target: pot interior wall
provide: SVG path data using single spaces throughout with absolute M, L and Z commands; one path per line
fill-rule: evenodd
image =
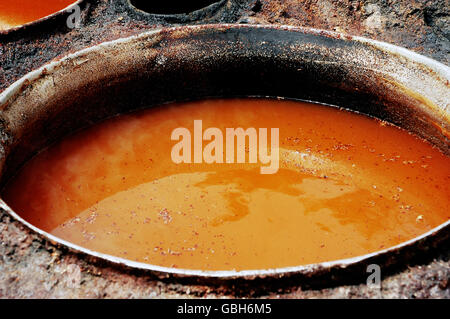
M 358 111 L 396 124 L 425 138 L 448 154 L 448 122 L 438 112 L 434 112 L 432 103 L 416 95 L 408 94 L 408 89 L 396 84 L 395 73 L 388 74 L 387 67 L 400 72 L 415 67 L 398 58 L 357 42 L 343 40 L 336 37 L 277 29 L 253 28 L 243 28 L 200 29 L 166 31 L 100 47 L 59 62 L 55 68 L 44 72 L 36 79 L 28 81 L 20 90 L 1 106 L 3 110 L 0 120 L 4 152 L 1 161 L 3 165 L 2 183 L 8 180 L 27 159 L 46 146 L 72 132 L 114 115 L 169 102 L 200 99 L 208 97 L 262 96 L 294 98 L 330 104 Z

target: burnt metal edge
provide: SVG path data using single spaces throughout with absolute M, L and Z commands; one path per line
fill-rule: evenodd
M 179 21 L 180 22 L 190 22 L 190 21 L 202 19 L 204 15 L 212 15 L 218 10 L 222 8 L 230 0 L 217 0 L 213 3 L 204 7 L 185 13 L 173 13 L 161 14 L 149 12 L 143 10 L 138 8 L 130 2 L 132 0 L 125 0 L 128 6 L 140 14 L 144 16 L 149 16 L 163 18 L 171 20 L 173 22 Z
M 44 17 L 38 19 L 21 25 L 1 30 L 0 31 L 0 35 L 4 35 L 12 33 L 19 31 L 21 31 L 42 23 L 42 22 L 46 21 L 63 16 L 70 15 L 69 11 L 71 11 L 75 6 L 79 6 L 84 2 L 88 0 L 74 0 L 74 2 L 66 7 L 62 9 Z
M 427 243 L 420 250 L 428 250 L 431 243 L 439 243 L 446 242 L 450 236 L 450 220 L 422 235 L 390 248 L 361 256 L 329 262 L 290 267 L 261 270 L 231 271 L 203 271 L 162 267 L 144 263 L 135 262 L 105 254 L 98 253 L 63 240 L 43 231 L 24 220 L 10 208 L 7 204 L 0 200 L 0 208 L 15 220 L 22 224 L 31 231 L 38 234 L 45 240 L 62 249 L 67 248 L 75 253 L 91 258 L 97 259 L 100 264 L 105 261 L 114 266 L 124 267 L 135 270 L 149 271 L 159 278 L 195 279 L 218 280 L 250 280 L 272 278 L 286 278 L 297 275 L 311 277 L 321 273 L 348 269 L 363 264 L 373 263 L 382 260 L 394 259 L 405 251 L 413 250 Z M 51 62 L 28 74 L 13 84 L 0 95 L 0 106 L 4 106 L 8 101 L 41 76 L 50 73 L 64 61 L 68 61 L 100 48 L 106 48 L 116 44 L 150 37 L 167 31 L 193 31 L 204 28 L 211 30 L 229 28 L 258 28 L 287 30 L 300 33 L 332 37 L 361 43 L 383 51 L 391 55 L 396 55 L 423 65 L 427 69 L 435 72 L 438 79 L 447 79 L 447 88 L 450 75 L 450 70 L 447 66 L 428 58 L 399 47 L 389 44 L 359 37 L 351 37 L 334 32 L 307 28 L 290 27 L 227 25 L 209 25 L 205 26 L 194 26 L 164 29 L 160 29 L 127 38 L 104 43 L 69 55 L 58 60 Z M 444 110 L 448 122 L 448 112 L 449 108 L 448 103 Z M 2 136 L 3 143 L 8 137 Z
M 134 6 L 130 0 L 116 0 L 115 7 L 121 6 L 126 13 L 136 22 L 139 21 L 145 24 L 152 25 L 156 27 L 171 27 L 185 25 L 207 24 L 218 23 L 234 23 L 238 21 L 241 15 L 238 13 L 245 9 L 250 9 L 256 0 L 216 0 L 216 2 L 202 8 L 190 12 L 184 13 L 159 14 L 157 13 L 147 12 Z

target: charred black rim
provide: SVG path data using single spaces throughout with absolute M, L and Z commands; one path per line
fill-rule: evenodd
M 182 2 L 175 0 L 163 1 L 165 2 L 157 1 L 133 0 L 127 0 L 130 5 L 134 8 L 144 13 L 163 16 L 183 15 L 187 15 L 197 11 L 204 10 L 212 10 L 224 5 L 228 0 L 194 0 Z

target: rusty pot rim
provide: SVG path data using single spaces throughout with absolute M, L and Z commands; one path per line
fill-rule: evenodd
M 227 1 L 228 0 L 216 0 L 216 2 L 210 4 L 205 6 L 186 13 L 153 13 L 145 11 L 135 6 L 131 1 L 132 0 L 126 0 L 127 5 L 134 10 L 139 13 L 147 16 L 154 16 L 164 18 L 182 18 L 202 12 L 209 9 L 219 8 L 223 6 L 224 6 Z
M 450 230 L 450 220 L 449 220 L 421 235 L 395 246 L 364 255 L 344 259 L 304 265 L 268 269 L 233 271 L 208 271 L 165 267 L 133 261 L 107 254 L 100 253 L 71 243 L 42 230 L 26 221 L 15 212 L 0 198 L 0 208 L 4 209 L 10 216 L 57 247 L 66 247 L 73 252 L 80 253 L 117 265 L 125 266 L 134 269 L 149 271 L 159 276 L 191 277 L 227 279 L 235 279 L 239 278 L 250 279 L 272 277 L 281 277 L 292 274 L 298 274 L 309 275 L 325 269 L 342 269 L 364 262 L 370 262 L 372 258 L 398 252 L 405 248 L 415 246 L 426 238 L 448 234 Z M 443 81 L 448 88 L 450 80 L 450 68 L 439 62 L 411 51 L 405 48 L 379 41 L 357 36 L 351 36 L 332 31 L 301 27 L 261 25 L 212 24 L 210 25 L 188 26 L 161 28 L 141 33 L 136 35 L 107 42 L 75 52 L 54 60 L 29 73 L 14 83 L 0 94 L 0 108 L 20 93 L 22 89 L 45 74 L 49 74 L 64 62 L 72 60 L 97 50 L 104 49 L 129 42 L 137 41 L 157 35 L 163 32 L 207 30 L 216 31 L 230 29 L 258 29 L 283 30 L 312 35 L 331 37 L 338 40 L 356 42 L 382 51 L 390 56 L 400 57 L 424 66 L 425 70 L 433 72 L 437 81 Z M 439 110 L 443 115 L 446 123 L 450 124 L 450 106 L 447 102 Z M 74 5 L 84 0 L 78 0 Z
M 46 16 L 39 18 L 39 19 L 16 26 L 11 27 L 6 29 L 0 30 L 0 35 L 4 34 L 8 34 L 17 31 L 33 26 L 42 22 L 53 18 L 61 15 L 68 12 L 70 10 L 84 2 L 86 0 L 73 0 L 75 1 L 71 4 L 60 10 Z

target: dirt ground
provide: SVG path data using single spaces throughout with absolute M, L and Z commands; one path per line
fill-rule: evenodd
M 368 37 L 402 46 L 442 62 L 448 65 L 450 56 L 450 4 L 448 0 L 367 0 L 304 0 L 228 0 L 218 7 L 203 14 L 194 14 L 176 18 L 149 15 L 133 10 L 125 0 L 89 0 L 82 4 L 82 17 L 80 29 L 69 29 L 65 23 L 67 14 L 21 30 L 0 34 L 0 92 L 28 72 L 55 58 L 101 42 L 128 36 L 158 27 L 191 24 L 219 23 L 278 24 L 319 28 Z M 450 246 L 448 242 L 419 261 L 406 265 L 384 277 L 380 287 L 368 288 L 364 283 L 341 286 L 324 283 L 323 287 L 307 287 L 294 283 L 287 289 L 260 291 L 256 294 L 251 291 L 242 292 L 226 290 L 203 284 L 185 284 L 103 264 L 95 264 L 62 248 L 58 248 L 28 230 L 0 209 L 0 298 L 143 298 L 220 297 L 250 296 L 268 298 L 450 298 Z

